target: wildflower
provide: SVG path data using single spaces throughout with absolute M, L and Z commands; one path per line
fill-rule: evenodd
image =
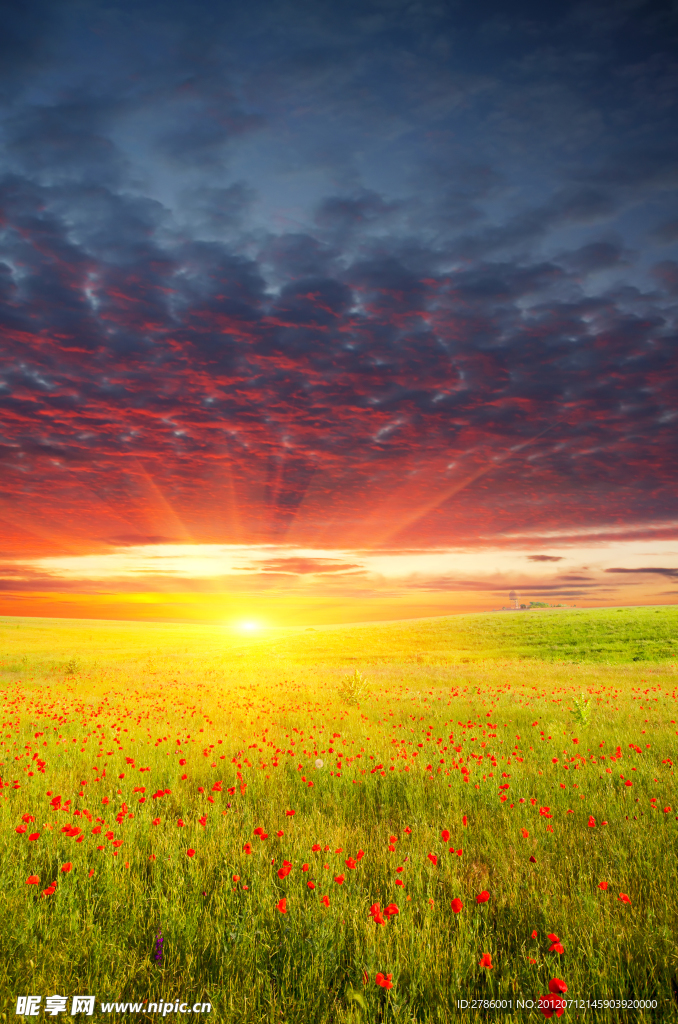
M 191 848 L 187 849 L 186 853 L 189 858 L 192 858 L 195 854 L 195 850 Z
M 393 987 L 392 978 L 392 974 L 390 973 L 385 976 L 380 972 L 375 975 L 375 983 L 379 986 L 386 989 L 390 989 Z
M 294 816 L 296 812 L 295 810 L 286 810 L 285 814 L 287 815 L 285 816 Z
M 343 884 L 345 880 L 345 877 L 342 873 L 334 878 L 335 883 L 339 884 L 339 885 Z
M 454 898 L 451 902 L 451 908 L 455 914 L 460 912 L 463 906 L 463 902 L 458 898 Z
M 465 814 L 462 819 L 462 824 L 465 828 L 467 825 L 467 817 Z
M 551 993 L 549 994 L 540 996 L 538 1003 L 539 1007 L 546 1018 L 550 1019 L 554 1014 L 558 1017 L 562 1016 L 568 1002 L 562 997 Z
M 588 827 L 592 828 L 596 826 L 596 822 L 594 817 L 590 816 L 588 820 Z
M 308 888 L 312 890 L 316 887 L 314 882 L 312 881 L 308 881 L 307 886 Z
M 237 882 L 236 883 L 240 880 L 240 876 L 236 874 L 235 873 L 232 877 L 233 882 Z
M 322 849 L 321 848 L 320 844 L 315 843 L 312 847 L 312 852 L 318 852 Z
M 160 930 L 159 930 L 156 936 L 156 941 L 154 953 L 154 959 L 157 964 L 161 964 L 163 957 L 163 949 L 164 939 Z
M 493 969 L 493 965 L 491 961 L 491 954 L 488 953 L 484 953 L 480 962 L 479 961 L 479 966 L 484 968 Z
M 329 907 L 330 901 L 329 902 L 329 898 L 326 894 L 325 896 L 321 897 L 321 903 L 323 903 L 325 907 Z
M 280 830 L 276 832 L 276 836 L 279 838 L 282 838 L 284 834 L 285 833 L 281 830 Z M 266 837 L 262 836 L 262 839 Z
M 283 879 L 292 871 L 292 866 L 289 861 L 284 861 L 282 866 L 277 872 L 279 879 Z
M 308 872 L 309 870 L 309 864 L 303 864 L 301 868 L 302 872 Z
M 554 978 L 549 981 L 549 991 L 554 994 L 565 994 L 568 990 L 567 984 L 563 981 L 556 978 Z
M 450 834 L 449 830 L 445 829 L 441 831 L 441 837 L 443 841 L 444 842 L 445 842 L 449 841 L 450 835 Z
M 39 877 L 36 875 L 30 875 L 26 880 L 26 884 L 39 884 Z
M 178 819 L 177 824 L 178 827 L 184 827 L 185 822 L 181 819 Z
M 322 769 L 324 765 L 324 763 L 322 759 L 318 758 L 315 762 L 315 767 L 318 769 Z
M 154 819 L 153 818 L 152 823 L 155 827 L 156 826 L 160 823 L 161 819 L 159 817 Z M 92 830 L 95 831 L 97 830 Z
M 276 906 L 276 909 L 283 914 L 287 913 L 286 902 L 286 898 L 282 897 Z
M 243 850 L 246 855 L 250 855 L 252 852 L 251 842 L 246 842 L 243 847 Z
M 480 904 L 488 901 L 490 897 L 488 890 L 484 890 L 476 896 L 476 900 L 477 904 Z
M 356 868 L 356 862 L 354 858 L 350 857 L 345 861 L 346 867 L 352 870 Z
M 427 857 L 432 862 L 433 866 L 437 866 L 437 857 L 436 855 L 432 853 L 428 853 Z
M 385 906 L 383 913 L 389 918 L 399 914 L 399 909 L 396 904 L 390 903 L 386 908 Z
M 620 893 L 618 898 L 621 902 L 629 904 L 631 903 L 631 901 L 628 895 L 624 893 Z
M 532 931 L 531 937 L 532 939 L 536 939 L 538 937 L 538 933 L 536 929 Z
M 521 834 L 523 838 L 528 838 L 529 836 L 529 831 L 525 828 L 521 828 Z
M 29 841 L 36 841 L 40 836 L 40 832 L 35 832 L 37 833 L 31 833 L 29 836 Z
M 603 882 L 599 883 L 598 888 L 604 891 L 608 890 L 608 882 L 606 881 L 601 881 Z
M 564 949 L 558 936 L 553 933 L 548 934 L 548 938 L 552 944 L 549 949 L 549 952 L 556 952 L 560 954 L 564 953 Z
M 72 866 L 71 862 L 66 862 L 61 868 L 61 872 L 66 873 L 70 872 L 72 868 Z
M 529 859 L 529 862 L 532 863 L 536 863 L 536 859 L 532 854 Z

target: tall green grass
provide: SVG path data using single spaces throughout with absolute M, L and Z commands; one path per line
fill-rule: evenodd
M 458 999 L 513 999 L 514 1010 L 495 1014 L 506 1022 L 544 1019 L 540 1011 L 515 1010 L 516 999 L 537 999 L 553 977 L 564 979 L 571 999 L 655 999 L 656 1009 L 566 1010 L 562 1020 L 671 1021 L 678 1019 L 676 860 L 677 801 L 672 761 L 677 738 L 676 675 L 671 661 L 561 664 L 489 656 L 466 664 L 450 644 L 436 665 L 415 659 L 422 645 L 422 623 L 321 631 L 311 634 L 271 634 L 247 643 L 210 628 L 4 620 L 0 629 L 2 732 L 1 750 L 0 1019 L 13 1019 L 18 995 L 92 994 L 100 1001 L 137 1002 L 177 999 L 212 1003 L 211 1021 L 246 1022 L 486 1021 L 495 1011 L 457 1009 Z M 357 668 L 368 681 L 358 706 L 342 701 L 342 681 Z M 509 650 L 531 612 L 500 618 Z M 368 908 L 395 902 L 400 911 L 383 926 L 373 923 Z M 425 625 L 439 639 L 453 629 L 480 630 L 468 619 L 466 625 L 447 620 Z M 577 612 L 571 629 L 595 629 L 595 613 Z M 165 939 L 162 965 L 152 959 L 159 928 Z M 60 831 L 68 822 L 82 828 L 82 843 Z M 377 987 L 375 973 L 392 973 L 393 989 Z M 559 935 L 565 953 L 549 952 L 548 933 Z M 24 834 L 16 833 L 24 813 L 36 817 Z M 588 703 L 588 725 L 576 715 L 583 696 Z M 68 812 L 51 808 L 55 796 L 70 802 Z M 283 880 L 276 873 L 286 858 L 293 869 Z M 492 954 L 492 970 L 478 966 L 484 952 Z M 344 863 L 362 849 L 364 854 L 353 870 Z M 109 830 L 123 842 L 116 850 L 104 836 Z M 449 906 L 456 896 L 465 904 L 458 915 Z M 105 818 L 101 834 L 91 834 L 97 817 Z M 660 614 L 672 630 L 673 608 Z M 491 897 L 482 905 L 474 897 L 484 889 Z M 54 895 L 41 893 L 56 878 Z M 284 896 L 288 913 L 275 909 Z

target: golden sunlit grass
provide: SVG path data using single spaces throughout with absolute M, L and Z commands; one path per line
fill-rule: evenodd
M 590 660 L 597 652 L 548 664 L 533 655 L 543 642 L 580 635 L 613 628 L 617 648 L 671 642 L 674 609 L 619 612 L 579 614 L 568 631 L 566 613 L 538 635 L 545 617 L 507 616 L 495 627 L 483 617 L 317 631 L 262 629 L 252 637 L 224 628 L 4 619 L 0 625 L 2 904 L 0 1010 L 9 1019 L 21 994 L 94 994 L 100 1002 L 209 1001 L 212 1020 L 234 1022 L 481 1021 L 488 1011 L 456 1008 L 458 998 L 513 1000 L 501 1020 L 545 1019 L 539 1010 L 516 1010 L 516 999 L 536 999 L 559 977 L 574 1000 L 655 1000 L 654 1008 L 586 1009 L 588 1021 L 676 1020 L 676 800 L 673 761 L 677 731 L 676 674 L 672 659 L 611 664 Z M 492 641 L 493 658 L 473 644 L 484 629 Z M 154 961 L 158 930 L 165 938 L 162 963 Z M 374 983 L 377 972 L 393 975 L 391 990 Z M 357 691 L 356 670 L 362 675 L 359 706 L 344 702 Z M 398 908 L 382 925 L 374 921 L 389 904 Z M 112 1010 L 106 1020 L 129 1019 L 129 1013 Z M 521 647 L 523 661 L 501 654 Z M 557 934 L 565 952 L 549 951 Z M 584 1014 L 571 1006 L 562 1020 Z M 486 952 L 494 967 L 479 966 Z

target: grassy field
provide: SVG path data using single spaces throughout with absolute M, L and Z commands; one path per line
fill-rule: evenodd
M 218 627 L 0 618 L 1 781 L 0 1020 L 16 1019 L 17 997 L 41 995 L 38 1020 L 68 1016 L 75 995 L 95 996 L 94 1017 L 108 1020 L 187 1019 L 168 1005 L 204 1006 L 203 1018 L 231 1024 L 348 1024 L 354 1022 L 538 1021 L 546 1018 L 536 1002 L 557 978 L 567 987 L 562 1021 L 678 1021 L 678 809 L 673 762 L 678 732 L 676 654 L 678 608 L 546 609 L 366 626 L 270 631 L 246 639 Z M 67 997 L 66 1012 L 44 1016 L 46 996 Z M 358 698 L 345 681 L 357 669 L 368 682 Z M 603 1005 L 615 1001 L 654 1001 L 652 1008 Z M 140 1005 L 103 1011 L 104 1003 Z

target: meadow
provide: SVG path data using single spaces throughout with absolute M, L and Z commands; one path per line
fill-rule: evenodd
M 237 1024 L 336 1024 L 502 1020 L 678 1021 L 678 799 L 675 791 L 677 607 L 621 609 L 545 609 L 360 626 L 268 631 L 246 637 L 217 626 L 0 618 L 0 866 L 0 1020 L 16 1019 L 18 997 L 41 995 L 40 1011 L 25 1020 L 68 1017 L 73 995 L 95 996 L 94 1017 L 111 1021 L 187 1019 L 176 1007 L 211 1006 L 202 1019 Z M 46 997 L 66 996 L 67 1010 L 44 1015 Z

